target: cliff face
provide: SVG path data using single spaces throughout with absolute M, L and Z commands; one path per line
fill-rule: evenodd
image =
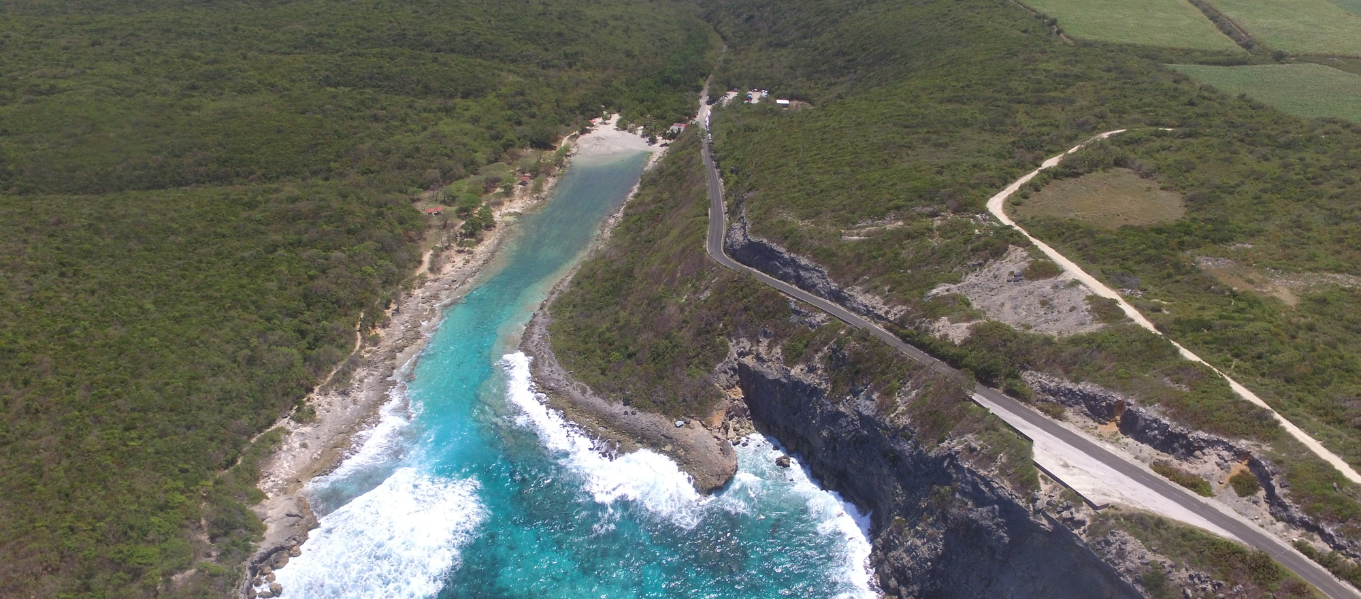
M 1156 411 L 1135 405 L 1120 394 L 1090 383 L 1074 383 L 1060 378 L 1031 371 L 1023 374 L 1024 381 L 1042 397 L 1079 411 L 1095 422 L 1114 422 L 1122 435 L 1181 460 L 1189 460 L 1208 454 L 1218 454 L 1235 461 L 1243 461 L 1262 486 L 1263 495 L 1271 515 L 1277 519 L 1301 530 L 1313 532 L 1333 549 L 1355 558 L 1361 558 L 1361 540 L 1346 534 L 1336 525 L 1313 518 L 1288 496 L 1289 485 L 1281 468 L 1245 442 L 1231 440 L 1181 426 L 1159 415 Z
M 774 437 L 799 454 L 824 485 L 872 513 L 874 544 L 873 565 L 883 592 L 889 597 L 1142 597 L 1130 583 L 1097 556 L 1078 537 L 1043 514 L 1034 515 L 1021 498 L 963 460 L 958 449 L 947 444 L 930 451 L 918 442 L 911 427 L 893 424 L 876 415 L 875 402 L 868 398 L 833 401 L 818 378 L 798 373 L 739 345 L 718 376 L 741 389 L 751 420 L 761 432 Z
M 824 268 L 807 259 L 789 252 L 773 242 L 750 234 L 745 212 L 740 212 L 730 225 L 724 240 L 724 247 L 727 254 L 736 261 L 839 304 L 868 318 L 892 321 L 902 315 L 906 309 L 896 306 L 887 306 L 879 297 L 838 286 Z

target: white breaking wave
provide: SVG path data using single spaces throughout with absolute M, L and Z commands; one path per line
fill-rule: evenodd
M 843 500 L 837 492 L 824 490 L 812 479 L 797 459 L 791 458 L 792 466 L 786 469 L 775 465 L 775 460 L 786 452 L 771 439 L 759 434 L 754 434 L 745 438 L 745 445 L 737 446 L 739 470 L 729 491 L 724 493 L 722 505 L 738 512 L 738 506 L 728 507 L 734 503 L 741 503 L 740 511 L 747 514 L 750 504 L 769 492 L 778 492 L 806 503 L 811 517 L 817 522 L 817 532 L 824 536 L 836 536 L 843 540 L 834 557 L 840 565 L 834 576 L 835 581 L 856 589 L 838 594 L 838 599 L 877 598 L 869 559 L 872 547 L 869 538 L 870 518 L 851 503 Z M 779 478 L 788 482 L 771 483 Z
M 476 496 L 477 484 L 474 480 L 449 480 L 418 473 L 414 468 L 399 468 L 383 484 L 326 516 L 302 547 L 302 554 L 275 572 L 287 599 L 337 598 L 422 598 L 435 596 L 441 588 L 444 576 L 459 563 L 459 550 L 488 515 Z
M 402 441 L 401 433 L 409 426 L 416 416 L 417 408 L 415 404 L 408 405 L 405 395 L 405 385 L 396 385 L 388 392 L 390 400 L 380 407 L 378 423 L 356 434 L 358 449 L 349 456 L 331 473 L 314 479 L 313 484 L 325 485 L 335 481 L 345 480 L 361 470 L 393 463 L 407 447 Z
M 665 456 L 644 448 L 610 459 L 595 450 L 593 441 L 577 427 L 540 401 L 530 376 L 529 357 L 520 351 L 503 357 L 501 363 L 507 374 L 507 399 L 522 411 L 515 423 L 533 430 L 547 449 L 558 454 L 560 464 L 583 478 L 585 489 L 599 503 L 609 505 L 621 499 L 630 500 L 684 528 L 692 528 L 699 522 L 702 506 L 711 500 L 695 491 L 689 476 L 680 470 L 676 463 Z
M 645 448 L 610 459 L 597 452 L 590 437 L 540 400 L 530 375 L 530 358 L 520 351 L 503 357 L 501 363 L 507 374 L 507 399 L 522 411 L 515 423 L 533 430 L 547 449 L 558 454 L 560 464 L 583 477 L 585 488 L 598 503 L 609 505 L 620 499 L 631 500 L 685 528 L 695 528 L 708 508 L 759 517 L 765 503 L 781 499 L 806 502 L 819 534 L 843 539 L 837 548 L 835 581 L 851 589 L 836 596 L 840 599 L 877 598 L 870 566 L 869 516 L 833 492 L 822 490 L 796 461 L 789 469 L 775 465 L 775 459 L 784 453 L 773 441 L 757 433 L 746 438 L 746 446 L 737 446 L 739 469 L 729 487 L 714 497 L 703 496 L 694 490 L 690 477 L 667 457 Z

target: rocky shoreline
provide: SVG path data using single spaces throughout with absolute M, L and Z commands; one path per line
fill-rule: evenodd
M 402 401 L 393 393 L 438 323 L 442 310 L 471 289 L 471 285 L 500 248 L 510 228 L 504 224 L 493 230 L 491 237 L 466 253 L 452 253 L 431 273 L 428 266 L 435 256 L 427 254 L 417 276 L 417 284 L 398 299 L 388 313 L 388 323 L 377 331 L 380 342 L 355 352 L 360 362 L 346 386 L 321 386 L 305 401 L 317 412 L 314 422 L 301 423 L 290 417 L 281 418 L 272 429 L 282 429 L 286 435 L 277 450 L 261 464 L 262 477 L 259 486 L 267 498 L 252 508 L 266 526 L 265 537 L 247 563 L 247 581 L 261 575 L 265 569 L 282 567 L 319 523 L 303 492 L 308 481 L 335 468 L 353 448 L 356 435 L 373 426 L 379 418 L 379 408 L 391 401 Z M 505 222 L 541 203 L 551 193 L 553 180 L 538 194 L 526 194 L 508 201 L 495 211 L 498 222 Z M 250 594 L 243 585 L 242 596 Z
M 725 436 L 706 427 L 704 423 L 694 419 L 675 420 L 664 415 L 638 410 L 622 403 L 601 397 L 584 384 L 573 379 L 553 355 L 547 328 L 552 321 L 550 307 L 552 300 L 569 280 L 570 276 L 557 286 L 528 325 L 520 347 L 531 359 L 531 371 L 536 385 L 551 407 L 560 411 L 570 420 L 585 429 L 600 442 L 607 452 L 630 452 L 644 447 L 666 455 L 691 477 L 695 487 L 700 493 L 709 493 L 720 488 L 730 480 L 737 470 L 736 452 Z
M 654 152 L 649 167 L 664 153 L 664 148 L 651 148 L 633 133 L 616 129 L 613 119 L 593 122 L 596 126 L 585 135 L 569 135 L 561 143 L 576 138 L 566 166 L 550 178 L 539 193 L 521 192 L 494 210 L 499 225 L 488 238 L 469 252 L 448 252 L 444 255 L 427 254 L 416 272 L 416 283 L 396 301 L 387 314 L 388 322 L 378 330 L 379 343 L 355 350 L 359 363 L 346 386 L 321 385 L 305 400 L 316 412 L 315 420 L 302 424 L 289 415 L 279 419 L 271 429 L 281 429 L 286 433 L 279 447 L 261 465 L 260 487 L 267 499 L 252 508 L 266 526 L 264 537 L 246 563 L 247 570 L 238 587 L 240 597 L 255 596 L 255 586 L 269 587 L 268 573 L 297 556 L 310 531 L 319 524 L 303 492 L 307 482 L 334 469 L 354 448 L 356 436 L 375 425 L 379 418 L 379 409 L 390 401 L 404 401 L 395 392 L 438 324 L 444 308 L 471 290 L 474 281 L 500 249 L 518 215 L 544 202 L 574 158 L 581 156 L 602 156 L 645 148 Z M 617 214 L 603 227 L 602 236 L 617 219 Z

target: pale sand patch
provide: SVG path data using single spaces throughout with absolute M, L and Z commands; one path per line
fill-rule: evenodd
M 602 122 L 598 118 L 591 122 L 596 125 L 590 133 L 581 137 L 575 148 L 575 155 L 581 157 L 601 157 L 618 156 L 641 152 L 653 152 L 655 157 L 661 153 L 658 146 L 649 144 L 647 138 L 633 131 L 625 131 L 617 128 L 619 115 L 615 114 Z

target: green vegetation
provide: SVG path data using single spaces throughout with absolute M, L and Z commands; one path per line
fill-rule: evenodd
M 782 351 L 786 364 L 815 363 L 829 373 L 832 398 L 847 398 L 856 392 L 874 396 L 878 409 L 930 449 L 949 439 L 973 434 L 981 446 L 964 457 L 984 468 L 996 467 L 1016 489 L 1033 489 L 1039 484 L 1027 442 L 969 399 L 970 380 L 942 376 L 904 357 L 869 335 L 834 322 L 815 327 L 798 322 L 798 315 L 810 309 L 792 305 L 787 298 L 743 275 L 722 269 L 704 254 L 708 201 L 697 133 L 682 133 L 665 159 L 643 178 L 639 194 L 631 200 L 605 248 L 582 264 L 571 283 L 553 304 L 552 343 L 559 360 L 592 389 L 634 406 L 677 416 L 707 416 L 721 398 L 710 377 L 727 354 L 731 338 L 765 339 Z
M 1330 0 L 1332 3 L 1349 12 L 1356 15 L 1361 16 L 1361 0 Z
M 412 0 L 337 5 L 312 0 L 261 5 L 205 6 L 36 2 L 8 3 L 0 34 L 8 75 L 0 83 L 0 189 L 16 193 L 89 193 L 198 184 L 231 184 L 302 176 L 328 178 L 356 176 L 420 188 L 461 178 L 516 147 L 550 148 L 559 135 L 608 106 L 652 127 L 691 112 L 689 96 L 707 71 L 708 33 L 702 22 L 671 9 L 637 6 L 625 0 L 518 5 L 477 2 L 446 3 Z
M 1323 566 L 1340 579 L 1348 582 L 1356 587 L 1361 588 L 1361 565 L 1341 554 L 1335 551 L 1321 552 L 1305 541 L 1300 540 L 1293 543 L 1294 547 L 1308 557 Z
M 1313 589 L 1293 574 L 1275 562 L 1265 553 L 1211 535 L 1193 527 L 1176 523 L 1149 514 L 1107 511 L 1097 515 L 1088 534 L 1102 537 L 1112 530 L 1122 530 L 1134 537 L 1151 550 L 1192 568 L 1206 572 L 1215 579 L 1225 582 L 1228 589 L 1241 584 L 1244 596 L 1268 596 L 1311 599 L 1315 596 Z M 1177 597 L 1181 595 L 1173 593 L 1165 597 Z M 1161 578 L 1165 589 L 1166 582 L 1164 574 Z
M 1016 219 L 1042 217 L 1074 219 L 1092 226 L 1112 229 L 1127 225 L 1141 226 L 1171 223 L 1182 217 L 1185 212 L 1183 199 L 1176 193 L 1158 189 L 1155 182 L 1140 177 L 1131 170 L 1114 168 L 1074 178 L 1056 180 L 1048 184 L 1031 185 L 1026 191 L 1037 190 L 1024 199 L 1013 199 L 1008 202 L 1009 213 Z
M 1047 258 L 1041 256 L 1032 258 L 1030 262 L 1021 274 L 1028 280 L 1037 280 L 1056 277 L 1063 272 L 1062 268 L 1055 262 Z
M 1196 65 L 1173 65 L 1173 68 L 1225 93 L 1234 95 L 1243 94 L 1287 113 L 1304 118 L 1334 117 L 1361 122 L 1361 76 L 1318 64 L 1299 63 L 1286 65 L 1256 65 L 1227 67 Z
M 731 47 L 717 80 L 735 88 L 764 87 L 779 95 L 810 100 L 817 108 L 789 114 L 764 105 L 736 105 L 714 112 L 715 141 L 732 211 L 746 214 L 753 233 L 823 265 L 839 284 L 861 288 L 905 309 L 895 326 L 903 337 L 995 386 L 1022 391 L 1018 373 L 1027 368 L 1100 383 L 1202 431 L 1270 442 L 1290 484 L 1290 497 L 1322 520 L 1342 526 L 1357 513 L 1359 492 L 1337 474 L 1291 445 L 1268 415 L 1237 398 L 1217 375 L 1181 360 L 1172 344 L 1129 324 L 1054 341 L 997 324 L 975 325 L 972 337 L 958 346 L 930 335 L 931 320 L 967 311 L 967 306 L 948 296 L 925 301 L 928 290 L 958 280 L 975 264 L 1004 255 L 1008 245 L 1025 243 L 1012 232 L 976 221 L 988 197 L 1039 163 L 1102 131 L 1125 128 L 1132 131 L 1091 146 L 1036 178 L 1036 186 L 1120 167 L 1185 200 L 1185 216 L 1167 224 L 1104 229 L 1066 219 L 1028 218 L 1024 226 L 1113 286 L 1143 293 L 1133 303 L 1173 338 L 1253 389 L 1291 420 L 1354 463 L 1361 464 L 1361 362 L 1361 294 L 1329 283 L 1334 275 L 1359 276 L 1361 213 L 1355 190 L 1361 175 L 1361 130 L 1344 121 L 1302 121 L 1249 99 L 1221 94 L 1161 65 L 1242 61 L 1241 54 L 1062 43 L 1042 22 L 1010 4 L 981 2 L 869 3 L 852 8 L 810 0 L 780 12 L 752 0 L 712 7 L 711 16 Z M 1284 277 L 1309 275 L 1297 307 L 1227 288 L 1198 268 L 1197 258 L 1226 257 Z M 841 232 L 859 227 L 865 240 L 845 241 Z M 882 222 L 902 223 L 892 227 L 864 228 Z
M 293 408 L 301 421 L 314 414 L 301 400 L 352 350 L 356 332 L 367 333 L 417 263 L 428 219 L 412 208 L 413 197 L 460 181 L 459 200 L 472 229 L 493 226 L 488 205 L 523 173 L 540 176 L 563 161 L 557 140 L 608 108 L 651 128 L 687 114 L 718 47 L 711 30 L 684 5 L 626 0 L 506 3 L 399 1 L 340 4 L 312 0 L 227 4 L 26 0 L 4 4 L 0 31 L 0 309 L 0 595 L 85 598 L 226 595 L 261 525 L 246 506 L 258 500 L 256 462 L 276 438 L 251 439 Z
M 1243 470 L 1235 474 L 1229 478 L 1229 483 L 1237 495 L 1241 497 L 1246 497 L 1254 495 L 1261 489 L 1260 482 L 1254 474 L 1247 470 Z
M 7 545 L 5 595 L 34 582 L 36 573 L 52 567 L 77 590 L 113 589 L 157 579 L 189 565 L 204 549 L 185 539 L 202 516 L 225 562 L 243 557 L 247 543 L 239 539 L 259 524 L 215 475 L 235 462 L 252 437 L 301 400 L 306 392 L 351 350 L 359 311 L 381 306 L 385 295 L 419 259 L 407 238 L 420 219 L 404 196 L 367 197 L 336 183 L 320 183 L 130 192 L 91 196 L 0 196 L 0 271 L 6 274 L 0 290 L 0 384 L 6 400 L 0 407 L 0 490 L 0 537 L 23 542 Z M 86 551 L 99 559 L 72 559 Z
M 1027 0 L 1026 4 L 1059 21 L 1058 25 L 1067 33 L 1075 37 L 1109 42 L 1207 50 L 1239 51 L 1234 42 L 1219 32 L 1200 10 L 1184 0 L 1151 0 L 1144 2 L 1132 3 L 1115 0 Z
M 1149 465 L 1153 471 L 1179 485 L 1191 490 L 1201 496 L 1210 497 L 1214 495 L 1212 487 L 1208 481 L 1192 473 L 1186 471 L 1168 462 L 1156 461 Z
M 1353 195 L 1357 176 L 1361 174 L 1361 138 L 1350 124 L 1327 122 L 1290 124 L 1282 119 L 1274 129 L 1240 129 L 1231 135 L 1217 135 L 1205 128 L 1175 132 L 1135 131 L 1112 139 L 1115 163 L 1133 164 L 1161 186 L 1182 193 L 1187 200 L 1187 218 L 1169 225 L 1106 230 L 1053 219 L 1026 220 L 1026 228 L 1113 285 L 1115 280 L 1138 281 L 1145 314 L 1166 333 L 1248 385 L 1274 407 L 1354 463 L 1361 463 L 1361 403 L 1348 399 L 1361 396 L 1361 347 L 1354 332 L 1361 329 L 1361 296 L 1354 290 L 1323 284 L 1299 286 L 1298 302 L 1292 307 L 1273 297 L 1227 288 L 1198 265 L 1206 260 L 1242 264 L 1285 278 L 1313 273 L 1357 274 L 1358 246 L 1348 241 L 1361 233 L 1361 217 Z
M 1289 53 L 1361 57 L 1361 17 L 1328 0 L 1207 0 L 1216 8 L 1246 30 L 1256 41 Z

